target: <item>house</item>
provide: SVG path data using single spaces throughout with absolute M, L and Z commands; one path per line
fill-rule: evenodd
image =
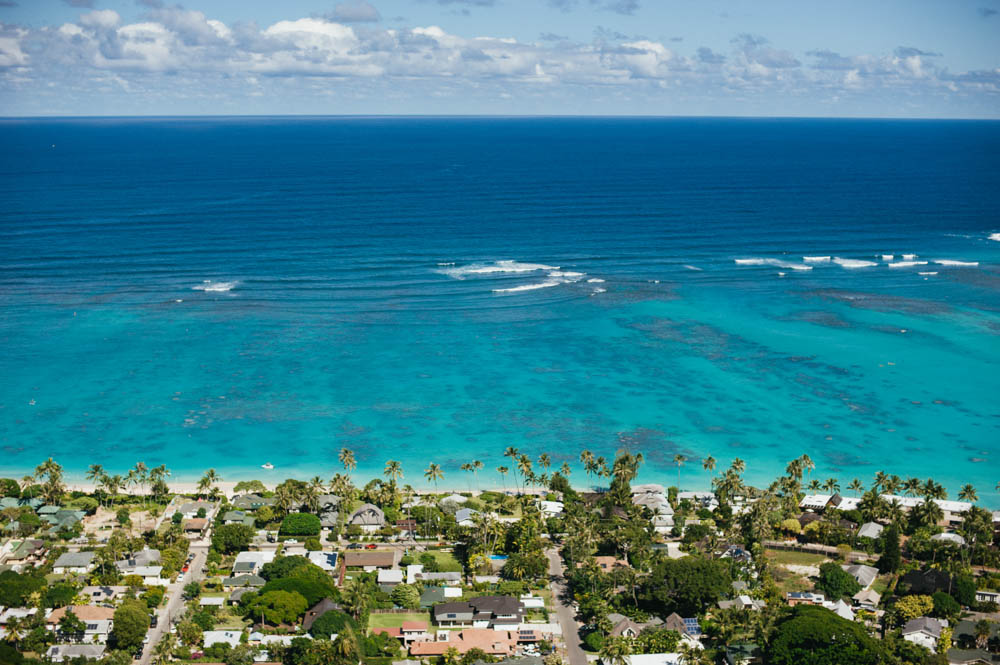
M 730 558 L 737 562 L 748 563 L 752 561 L 752 554 L 744 548 L 742 544 L 729 544 L 718 557 L 722 559 Z
M 808 494 L 799 502 L 799 507 L 804 510 L 822 510 L 826 508 L 832 497 L 832 495 L 824 494 Z
M 936 653 L 936 647 L 937 643 L 940 638 L 942 628 L 948 626 L 947 620 L 938 619 L 924 616 L 916 618 L 909 621 L 904 625 L 901 632 L 903 639 L 927 648 L 933 653 Z
M 275 551 L 242 551 L 237 554 L 233 565 L 232 572 L 234 576 L 245 574 L 259 574 L 260 569 L 266 564 L 273 562 L 276 555 Z
M 861 585 L 862 589 L 867 589 L 873 584 L 878 575 L 878 569 L 874 567 L 861 564 L 857 564 L 849 565 L 845 564 L 840 567 L 852 576 Z
M 317 502 L 318 507 L 315 512 L 320 519 L 321 529 L 326 530 L 332 529 L 338 527 L 340 518 L 339 507 L 341 500 L 338 496 L 331 494 L 319 495 Z M 303 510 L 309 510 L 309 506 L 302 506 Z
M 46 628 L 53 631 L 58 630 L 60 620 L 70 611 L 86 625 L 83 641 L 89 643 L 105 643 L 111 631 L 113 625 L 114 609 L 105 607 L 88 605 L 73 605 L 53 610 L 45 619 Z
M 362 530 L 367 533 L 372 533 L 377 531 L 385 526 L 385 517 L 383 511 L 373 504 L 366 503 L 353 512 L 348 519 L 347 524 L 353 526 L 360 526 Z
M 725 662 L 729 665 L 756 665 L 763 662 L 762 657 L 762 652 L 758 645 L 751 643 L 741 643 L 727 646 L 725 652 Z
M 226 525 L 231 524 L 241 524 L 252 527 L 255 527 L 255 518 L 246 512 L 239 510 L 231 510 L 224 513 L 221 518 L 222 524 Z
M 127 575 L 134 574 L 133 571 L 138 568 L 144 568 L 160 564 L 161 560 L 161 554 L 159 550 L 153 549 L 144 549 L 127 559 L 115 562 L 115 565 L 123 575 Z
M 624 660 L 625 665 L 683 665 L 683 661 L 679 653 L 655 653 L 651 654 L 633 654 L 625 657 Z M 612 665 L 609 661 L 600 658 L 600 662 L 606 665 Z
M 204 631 L 203 636 L 203 644 L 206 648 L 216 644 L 227 644 L 231 647 L 239 646 L 242 633 L 242 631 L 228 630 L 213 630 L 211 631 Z
M 469 527 L 475 526 L 474 517 L 480 513 L 478 511 L 468 508 L 461 508 L 455 512 L 455 519 L 458 526 Z
M 884 529 L 883 525 L 876 522 L 867 522 L 860 527 L 857 534 L 858 538 L 868 538 L 874 540 L 880 537 Z
M 637 622 L 625 616 L 618 613 L 610 613 L 607 618 L 612 624 L 611 636 L 616 637 L 622 636 L 633 638 L 638 636 L 644 629 L 661 626 L 664 622 L 657 617 L 652 617 L 648 622 Z
M 113 603 L 129 590 L 127 586 L 86 586 L 80 591 L 80 594 L 89 598 L 92 604 Z
M 323 615 L 330 611 L 341 611 L 341 606 L 328 598 L 324 598 L 306 612 L 302 623 L 303 629 L 307 631 L 312 627 L 313 623 Z
M 60 662 L 69 661 L 79 658 L 84 658 L 90 660 L 100 660 L 104 655 L 106 648 L 103 644 L 68 644 L 64 645 L 51 645 L 46 652 L 47 659 L 51 662 L 62 663 Z
M 242 574 L 223 579 L 223 589 L 258 588 L 262 587 L 267 583 L 264 578 L 254 574 Z
M 58 557 L 54 563 L 53 572 L 56 574 L 75 574 L 84 575 L 90 572 L 95 566 L 94 562 L 95 552 L 66 552 Z
M 427 582 L 435 584 L 442 584 L 448 586 L 457 586 L 461 584 L 462 578 L 462 574 L 458 572 L 424 572 L 422 564 L 411 564 L 406 567 L 406 583 L 411 584 L 419 582 Z
M 177 507 L 175 512 L 179 512 L 184 519 L 193 519 L 199 517 L 199 512 L 204 510 L 204 517 L 212 517 L 217 508 L 217 503 L 208 501 L 200 501 L 182 503 Z
M 788 592 L 786 595 L 786 601 L 789 606 L 793 607 L 800 604 L 817 605 L 822 605 L 826 600 L 823 594 L 811 592 Z
M 506 596 L 484 596 L 475 598 L 467 602 L 447 602 L 433 607 L 433 615 L 435 623 L 441 626 L 449 626 L 453 627 L 468 626 L 475 628 L 505 628 L 516 629 L 523 619 L 525 609 L 523 603 L 514 598 Z
M 726 609 L 735 608 L 745 610 L 758 610 L 763 609 L 766 605 L 765 601 L 758 599 L 752 599 L 749 595 L 738 595 L 736 599 L 719 601 L 717 606 L 721 609 Z
M 351 551 L 345 552 L 344 557 L 345 568 L 358 567 L 363 568 L 368 572 L 381 568 L 394 568 L 399 560 L 399 550 L 365 551 Z
M 870 611 L 876 611 L 876 610 L 881 598 L 880 594 L 869 588 L 870 589 L 864 589 L 855 594 L 852 598 L 856 607 Z
M 39 539 L 25 539 L 16 544 L 3 560 L 12 564 L 22 564 L 29 563 L 40 560 L 46 550 L 44 541 Z
M 403 621 L 401 627 L 385 628 L 376 629 L 372 632 L 379 633 L 385 633 L 402 641 L 404 646 L 408 646 L 415 641 L 431 641 L 435 637 L 428 632 L 428 626 L 426 622 L 416 621 Z
M 225 603 L 225 598 L 220 596 L 203 596 L 199 598 L 199 606 L 204 607 L 222 607 Z
M 719 506 L 718 501 L 714 493 L 709 491 L 683 491 L 678 493 L 677 498 L 677 502 L 685 501 L 689 501 L 696 506 L 714 511 Z
M 538 500 L 538 507 L 543 518 L 551 518 L 560 515 L 563 511 L 564 507 L 562 502 L 554 501 Z
M 516 634 L 510 631 L 502 630 L 492 630 L 481 628 L 466 628 L 460 631 L 439 631 L 434 641 L 414 641 L 410 646 L 410 655 L 420 657 L 429 657 L 442 656 L 451 648 L 456 649 L 460 655 L 474 649 L 479 649 L 490 655 L 499 656 L 508 656 L 513 653 L 517 643 Z
M 989 602 L 1000 603 L 1000 592 L 989 590 L 977 590 L 975 596 L 977 602 L 985 603 Z
M 399 584 L 403 582 L 405 573 L 400 569 L 380 569 L 377 574 L 377 582 L 383 591 L 387 591 Z
M 897 585 L 898 592 L 916 594 L 931 595 L 937 591 L 945 591 L 949 590 L 950 578 L 949 574 L 937 569 L 931 568 L 926 570 L 911 570 L 904 574 Z
M 459 494 L 453 494 L 445 497 L 441 499 L 439 503 L 443 504 L 446 503 L 450 503 L 457 506 L 466 503 L 468 500 L 468 498 Z
M 170 581 L 161 577 L 163 566 L 146 566 L 144 567 L 137 567 L 125 574 L 129 576 L 136 576 L 142 578 L 142 583 L 146 586 L 167 586 Z
M 183 530 L 188 537 L 199 537 L 204 533 L 208 526 L 208 518 L 192 518 L 186 520 L 183 524 Z
M 946 657 L 949 665 L 993 665 L 995 661 L 992 654 L 987 651 L 979 649 L 964 649 L 952 648 L 947 651 Z
M 617 568 L 629 568 L 630 566 L 627 560 L 613 556 L 595 556 L 594 559 L 598 567 L 605 572 L 610 572 Z
M 850 621 L 854 621 L 855 617 L 854 613 L 848 604 L 839 598 L 836 602 L 826 601 L 822 604 L 823 607 L 833 612 L 842 618 Z
M 963 548 L 966 544 L 965 539 L 959 534 L 948 532 L 933 535 L 930 539 L 932 542 L 952 544 Z
M 249 510 L 255 511 L 264 506 L 271 506 L 275 504 L 275 499 L 264 497 L 255 493 L 238 496 L 234 496 L 231 504 L 235 509 L 244 511 Z
M 308 553 L 307 558 L 315 565 L 327 572 L 333 572 L 336 568 L 338 558 L 338 554 L 334 552 L 313 551 Z
M 13 619 L 21 620 L 33 616 L 38 612 L 37 608 L 8 608 L 5 610 L 0 611 L 0 627 L 5 627 Z
M 401 531 L 401 535 L 404 537 L 412 537 L 416 535 L 417 526 L 416 525 L 416 520 L 412 519 L 399 519 L 394 524 L 395 528 Z

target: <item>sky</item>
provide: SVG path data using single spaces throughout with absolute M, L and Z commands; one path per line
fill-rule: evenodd
M 0 0 L 0 116 L 321 114 L 648 115 L 1000 118 L 1000 0 L 266 0 L 190 0 L 178 5 L 165 0 Z

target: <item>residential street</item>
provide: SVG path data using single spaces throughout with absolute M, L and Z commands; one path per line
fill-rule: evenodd
M 198 580 L 202 578 L 208 547 L 207 541 L 193 542 L 189 551 L 195 555 L 187 573 L 182 581 L 176 582 L 167 587 L 167 605 L 157 610 L 158 622 L 157 627 L 148 631 L 149 641 L 144 647 L 141 659 L 139 661 L 140 665 L 147 665 L 151 662 L 154 648 L 170 626 L 170 619 L 180 612 L 184 602 L 182 595 L 183 587 L 192 581 Z
M 572 607 L 564 601 L 566 587 L 563 575 L 563 565 L 557 550 L 546 550 L 549 561 L 549 568 L 550 582 L 553 594 L 553 602 L 555 606 L 558 619 L 560 623 L 570 665 L 588 665 L 586 655 L 581 646 L 581 641 L 579 635 L 579 625 L 575 619 L 575 613 Z

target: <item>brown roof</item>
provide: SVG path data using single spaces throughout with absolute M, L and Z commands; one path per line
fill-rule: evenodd
M 453 633 L 449 641 L 437 641 L 415 642 L 410 646 L 410 654 L 416 656 L 437 656 L 442 655 L 451 647 L 456 648 L 462 655 L 475 647 L 489 654 L 500 655 L 509 655 L 512 651 L 517 642 L 515 634 L 510 631 L 497 631 L 490 629 L 482 629 L 472 628 Z
M 207 525 L 207 518 L 193 518 L 186 521 L 184 525 L 184 530 L 204 530 Z
M 370 566 L 382 568 L 391 568 L 396 564 L 397 558 L 397 550 L 389 551 L 349 551 L 344 554 L 345 567 L 363 567 Z
M 402 630 L 407 631 L 426 631 L 428 627 L 427 622 L 417 621 L 402 621 Z
M 87 621 L 112 620 L 115 609 L 88 605 L 74 605 L 54 610 L 46 619 L 47 624 L 57 624 L 66 615 L 67 610 L 71 610 L 81 621 Z
M 603 570 L 610 570 L 616 567 L 629 567 L 628 560 L 622 559 L 612 556 L 595 556 L 594 559 L 599 568 Z

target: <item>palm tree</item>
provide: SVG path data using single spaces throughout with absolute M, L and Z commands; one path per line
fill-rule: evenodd
M 532 474 L 532 461 L 527 455 L 523 454 L 517 458 L 517 469 L 521 472 L 524 483 L 527 484 L 529 478 Z
M 902 489 L 903 482 L 899 476 L 893 474 L 886 479 L 883 485 L 884 489 L 887 494 L 896 495 Z
M 4 636 L 4 640 L 14 645 L 23 640 L 27 633 L 26 618 L 11 617 L 8 622 L 6 632 Z
M 815 469 L 815 464 L 807 454 L 803 454 L 799 459 L 800 464 L 802 469 L 804 469 L 806 473 L 811 473 L 811 471 Z
M 213 468 L 207 470 L 199 481 L 198 486 L 199 493 L 203 493 L 207 495 L 209 493 L 214 489 L 215 484 L 221 481 L 221 478 Z
M 813 479 L 808 483 L 807 488 L 809 491 L 816 492 L 821 489 L 821 482 L 817 479 Z
M 102 479 L 105 474 L 105 470 L 101 464 L 91 464 L 89 467 L 85 477 L 94 483 L 96 489 L 100 484 Z
M 140 461 L 135 464 L 133 469 L 135 476 L 135 481 L 144 494 L 148 471 L 147 465 L 144 462 Z
M 991 622 L 986 619 L 981 619 L 974 624 L 974 630 L 977 648 L 985 649 L 989 641 L 992 630 Z
M 547 472 L 551 465 L 551 460 L 550 456 L 546 453 L 542 453 L 538 459 L 538 464 Z
M 677 469 L 677 487 L 680 491 L 680 469 L 682 465 L 686 462 L 688 458 L 684 455 L 680 453 L 674 454 L 673 460 L 676 465 Z
M 390 483 L 395 486 L 396 482 L 404 477 L 402 467 L 400 461 L 390 460 L 386 462 L 383 474 L 390 479 Z
M 602 661 L 608 665 L 627 665 L 628 661 L 628 657 L 634 653 L 635 649 L 634 641 L 630 638 L 623 636 L 618 636 L 606 640 L 600 650 L 600 654 Z
M 473 473 L 476 483 L 477 487 L 477 491 L 479 490 L 478 471 L 484 468 L 484 463 L 480 460 L 474 460 L 472 463 L 473 469 Z
M 831 477 L 826 480 L 823 484 L 824 490 L 831 493 L 836 493 L 840 491 L 840 486 L 836 478 Z
M 338 458 L 349 477 L 349 475 L 357 466 L 354 453 L 349 449 L 344 447 L 339 451 Z
M 921 491 L 921 482 L 919 478 L 912 477 L 903 482 L 903 487 L 904 493 L 908 496 L 912 496 L 914 497 L 919 495 Z
M 971 484 L 965 484 L 958 493 L 958 498 L 963 501 L 966 501 L 974 503 L 979 499 L 975 487 Z
M 505 466 L 498 466 L 497 469 L 498 472 L 501 476 L 504 489 L 506 493 L 506 487 L 505 480 L 506 476 L 509 471 L 509 468 Z
M 107 490 L 111 497 L 111 504 L 113 505 L 114 501 L 121 489 L 123 489 L 125 485 L 125 480 L 121 475 L 116 474 L 112 476 L 105 476 L 105 483 Z
M 731 464 L 731 468 L 738 474 L 744 474 L 746 467 L 746 462 L 739 458 L 734 458 Z
M 424 475 L 427 480 L 435 485 L 435 490 L 437 490 L 437 484 L 438 480 L 443 478 L 444 474 L 440 466 L 435 463 L 430 463 L 427 469 L 425 469 Z
M 511 467 L 515 473 L 515 484 L 517 484 L 516 476 L 517 474 L 517 469 L 516 465 L 518 458 L 520 454 L 519 450 L 513 446 L 508 446 L 503 453 L 504 457 L 510 458 L 511 462 Z
M 566 478 L 570 477 L 571 472 L 571 468 L 568 462 L 563 462 L 560 468 L 560 473 Z
M 584 468 L 589 478 L 591 474 L 591 468 L 594 461 L 594 456 L 592 452 L 588 450 L 583 450 L 580 455 L 580 461 L 584 466 Z M 998 483 L 998 488 L 1000 488 L 1000 483 Z
M 473 471 L 473 467 L 471 463 L 464 463 L 459 466 L 460 470 L 470 473 Z M 471 489 L 471 483 L 466 485 Z
M 848 489 L 853 492 L 854 492 L 856 497 L 860 494 L 859 493 L 864 491 L 864 486 L 862 482 L 858 478 L 854 478 L 848 486 Z
M 707 455 L 703 460 L 702 465 L 703 469 L 709 473 L 710 477 L 710 483 L 709 487 L 711 487 L 711 479 L 714 475 L 714 470 L 716 466 L 716 459 L 710 455 Z

